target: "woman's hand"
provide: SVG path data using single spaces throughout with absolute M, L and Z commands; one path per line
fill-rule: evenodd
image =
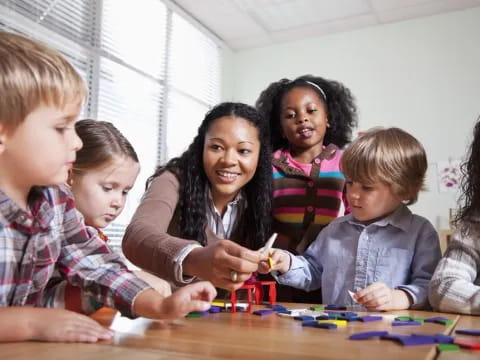
M 253 272 L 258 271 L 258 264 L 263 259 L 259 252 L 250 250 L 235 243 L 229 240 L 219 240 L 213 244 L 202 248 L 197 248 L 193 249 L 183 262 L 183 270 L 184 274 L 197 277 L 212 282 L 214 286 L 226 289 L 231 291 L 240 288 L 246 280 L 250 278 Z

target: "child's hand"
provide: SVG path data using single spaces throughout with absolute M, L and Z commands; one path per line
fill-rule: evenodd
M 290 258 L 289 254 L 285 251 L 278 249 L 270 249 L 269 256 L 265 255 L 266 259 L 262 260 L 259 264 L 258 271 L 261 273 L 267 273 L 272 270 L 276 270 L 283 274 L 289 270 L 290 266 Z
M 182 287 L 176 291 L 170 296 L 164 299 L 162 307 L 165 314 L 164 319 L 175 319 L 184 316 L 193 311 L 206 311 L 211 307 L 211 303 L 217 294 L 216 290 L 210 282 L 202 281 Z
M 408 309 L 412 302 L 406 292 L 389 288 L 384 282 L 376 282 L 359 291 L 355 294 L 355 298 L 358 303 L 369 309 L 380 310 L 391 310 Z
M 137 315 L 155 319 L 176 319 L 184 316 L 193 311 L 207 311 L 211 306 L 211 302 L 215 297 L 217 293 L 214 287 L 210 282 L 203 281 L 187 285 L 177 290 L 171 295 L 167 297 L 163 297 L 159 293 L 152 289 L 146 290 L 139 294 L 135 300 L 134 306 L 134 310 Z
M 103 327 L 94 320 L 84 315 L 61 309 L 35 309 L 28 315 L 33 332 L 31 340 L 35 340 L 57 342 L 95 342 L 99 340 L 105 340 L 109 339 L 113 336 L 113 332 Z

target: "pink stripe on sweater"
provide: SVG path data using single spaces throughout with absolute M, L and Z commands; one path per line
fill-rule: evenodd
M 318 189 L 316 194 L 318 195 L 316 196 L 326 196 L 338 198 L 342 199 L 343 195 L 342 192 L 334 190 L 328 189 Z
M 305 208 L 303 207 L 280 207 L 274 209 L 274 214 L 304 214 L 305 212 Z M 336 210 L 327 209 L 323 208 L 319 208 L 315 209 L 315 216 L 322 215 L 334 217 L 338 216 L 338 211 Z
M 283 189 L 275 190 L 273 195 L 274 197 L 283 196 L 289 196 L 302 195 L 306 195 L 306 189 L 286 188 L 288 189 Z

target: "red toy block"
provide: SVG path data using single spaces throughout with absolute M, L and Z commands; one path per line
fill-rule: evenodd
M 245 284 L 237 290 L 232 291 L 230 300 L 232 305 L 231 309 L 232 313 L 236 313 L 236 291 L 244 289 L 248 290 L 247 291 L 248 306 L 247 311 L 251 313 L 251 307 L 253 299 L 252 292 L 254 292 L 256 288 L 256 285 L 252 284 Z
M 269 289 L 269 301 L 270 305 L 275 305 L 276 301 L 276 282 L 274 281 L 257 281 L 255 284 L 255 303 L 259 305 L 263 297 L 264 292 L 263 287 L 268 285 Z

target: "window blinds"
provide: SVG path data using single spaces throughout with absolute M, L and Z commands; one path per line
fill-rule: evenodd
M 20 33 L 44 42 L 62 52 L 86 80 L 89 88 L 89 97 L 81 116 L 112 122 L 131 142 L 138 154 L 142 169 L 134 189 L 130 193 L 125 209 L 112 225 L 105 229 L 112 245 L 118 248 L 125 228 L 142 196 L 146 179 L 152 174 L 156 166 L 172 157 L 180 154 L 191 141 L 206 111 L 220 100 L 220 48 L 211 38 L 177 13 L 169 1 L 148 0 L 5 0 L 0 3 L 0 30 Z

